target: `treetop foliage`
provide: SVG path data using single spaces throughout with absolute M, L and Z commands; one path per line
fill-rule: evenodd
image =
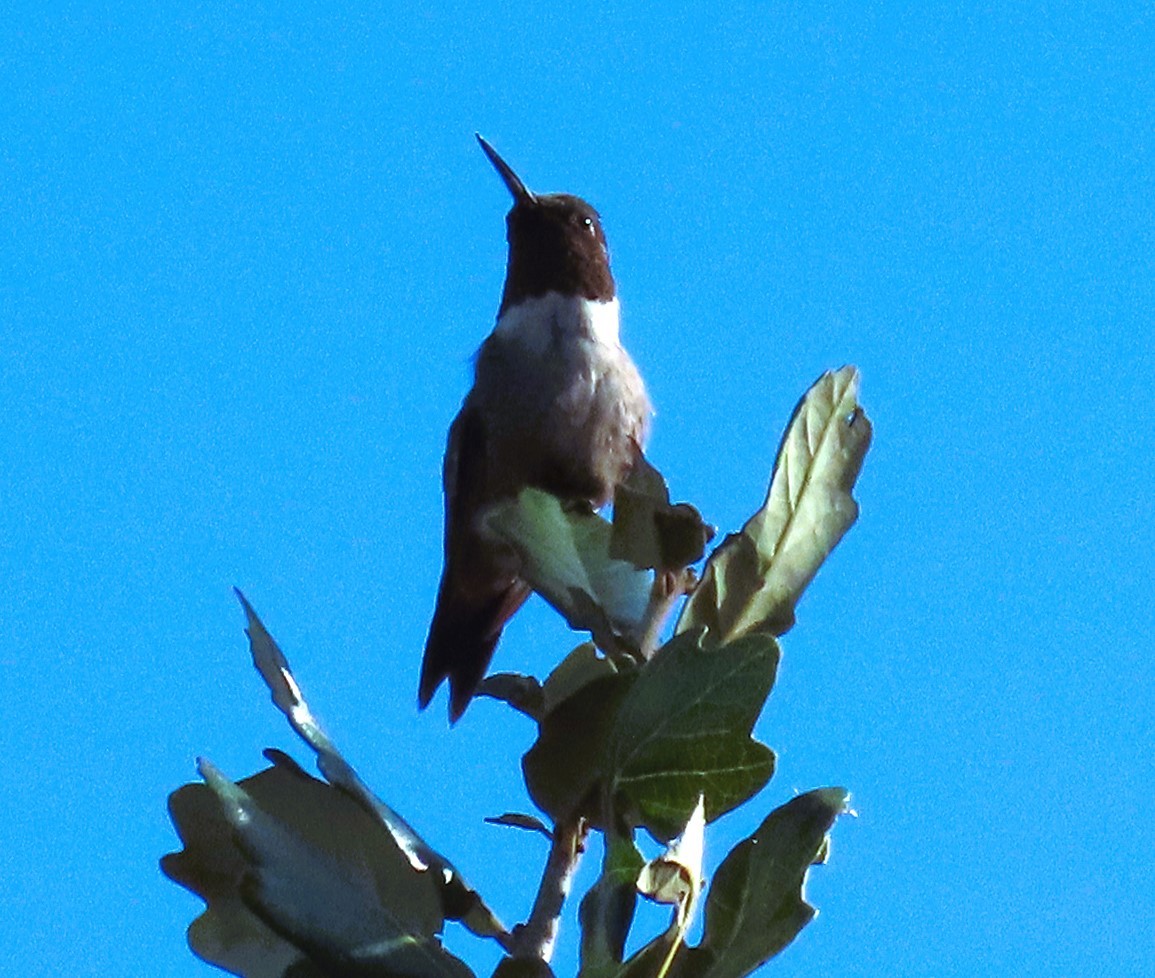
M 799 402 L 781 444 L 766 500 L 756 514 L 709 555 L 699 582 L 693 570 L 714 534 L 692 505 L 672 504 L 663 478 L 643 459 L 616 495 L 613 522 L 531 488 L 489 510 L 484 527 L 519 553 L 525 579 L 577 630 L 591 636 L 561 660 L 544 680 L 509 673 L 490 676 L 479 691 L 533 718 L 539 730 L 521 765 L 529 797 L 543 817 L 509 812 L 492 821 L 545 833 L 552 841 L 540 888 L 525 924 L 506 928 L 456 868 L 370 790 L 316 721 L 280 648 L 240 592 L 255 667 L 293 730 L 313 752 L 321 778 L 313 777 L 279 749 L 264 752 L 270 767 L 234 783 L 203 758 L 197 763 L 202 782 L 183 786 L 171 794 L 168 807 L 184 848 L 161 859 L 164 874 L 204 899 L 207 909 L 189 926 L 189 946 L 204 960 L 246 978 L 464 978 L 473 972 L 440 941 L 447 921 L 457 922 L 481 939 L 496 940 L 507 954 L 497 972 L 505 978 L 550 975 L 549 961 L 573 871 L 591 831 L 604 835 L 602 874 L 580 901 L 581 978 L 743 978 L 787 946 L 816 913 L 802 896 L 807 871 L 826 857 L 828 832 L 850 797 L 843 788 L 822 788 L 799 795 L 773 811 L 726 856 L 707 887 L 702 868 L 707 825 L 760 792 L 774 774 L 775 754 L 751 734 L 776 679 L 780 638 L 794 624 L 796 604 L 821 564 L 859 515 L 851 492 L 869 447 L 872 428 L 857 400 L 858 371 L 848 366 L 823 375 Z M 625 949 L 639 895 L 671 907 L 671 924 L 627 959 Z M 635 842 L 639 829 L 668 846 L 662 856 L 646 861 Z M 704 931 L 696 947 L 685 942 L 690 922 L 701 911 Z M 681 604 L 672 637 L 662 642 L 665 623 Z

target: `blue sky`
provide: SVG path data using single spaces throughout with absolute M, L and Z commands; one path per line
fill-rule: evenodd
M 1155 428 L 1146 416 L 1155 349 L 1153 12 L 1140 3 L 1076 4 L 593 5 L 561 14 L 544 5 L 355 5 L 17 5 L 0 42 L 0 692 L 1 876 L 5 890 L 0 953 L 14 975 L 211 975 L 185 948 L 184 930 L 201 905 L 160 876 L 155 860 L 176 844 L 163 804 L 203 754 L 236 779 L 261 767 L 261 747 L 297 748 L 251 667 L 231 585 L 240 585 L 288 654 L 313 707 L 370 784 L 463 869 L 509 923 L 526 915 L 541 841 L 480 819 L 527 806 L 516 769 L 533 727 L 484 702 L 448 731 L 443 698 L 416 714 L 416 674 L 440 568 L 440 463 L 445 431 L 469 383 L 469 357 L 493 323 L 503 277 L 506 193 L 472 138 L 481 130 L 533 188 L 581 193 L 602 211 L 623 303 L 624 334 L 658 407 L 650 453 L 675 492 L 729 531 L 761 503 L 779 434 L 798 395 L 824 368 L 857 363 L 876 439 L 858 488 L 863 516 L 804 597 L 758 736 L 779 752 L 779 773 L 748 811 L 722 820 L 706 841 L 713 864 L 772 807 L 813 786 L 846 784 L 859 814 L 835 826 L 832 861 L 810 880 L 821 915 L 766 973 L 883 976 L 1148 974 L 1155 965 L 1155 834 L 1151 827 Z M 538 601 L 506 631 L 496 667 L 542 672 L 575 641 Z M 486 974 L 495 958 L 452 930 L 449 945 Z M 572 973 L 576 927 L 568 925 L 558 973 Z

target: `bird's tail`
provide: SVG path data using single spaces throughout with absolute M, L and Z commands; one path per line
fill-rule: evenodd
M 448 580 L 442 581 L 425 648 L 418 693 L 419 706 L 424 709 L 444 680 L 448 678 L 450 689 L 449 717 L 451 722 L 458 720 L 469 704 L 485 674 L 505 624 L 529 597 L 530 587 L 516 578 L 503 589 L 480 599 L 456 591 Z

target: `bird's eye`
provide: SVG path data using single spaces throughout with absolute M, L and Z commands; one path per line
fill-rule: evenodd
M 594 222 L 592 218 L 587 216 L 583 219 L 583 223 L 587 231 L 588 231 L 592 234 L 596 235 L 596 230 Z

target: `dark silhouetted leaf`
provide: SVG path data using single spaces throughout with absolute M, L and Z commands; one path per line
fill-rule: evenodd
M 668 642 L 645 667 L 619 707 L 609 746 L 611 785 L 617 807 L 625 800 L 635 819 L 658 838 L 669 839 L 681 831 L 701 794 L 705 797 L 707 819 L 712 820 L 747 799 L 763 787 L 773 773 L 774 755 L 768 748 L 750 739 L 750 733 L 773 684 L 778 660 L 778 647 L 772 636 L 750 636 L 722 646 L 702 649 L 699 635 L 683 634 Z
M 290 966 L 284 973 L 283 978 L 345 978 L 345 976 L 337 976 L 322 970 L 314 963 L 307 959 L 303 959 Z
M 686 503 L 671 505 L 667 486 L 661 474 L 643 457 L 639 456 L 625 482 L 616 489 L 610 555 L 640 568 L 680 569 L 701 560 L 706 545 L 716 530 L 704 523 L 696 508 Z
M 511 707 L 536 721 L 541 719 L 544 704 L 541 683 L 533 677 L 515 673 L 495 673 L 485 677 L 477 689 L 477 695 L 485 696 L 505 702 Z
M 581 957 L 579 978 L 610 978 L 620 970 L 627 936 L 633 919 L 637 896 L 637 881 L 644 864 L 643 857 L 630 839 L 612 832 L 607 834 L 606 847 L 601 876 L 582 900 L 579 911 L 581 930 Z
M 546 962 L 537 957 L 519 958 L 506 957 L 501 960 L 494 972 L 492 978 L 554 978 L 554 973 Z
M 506 827 L 512 827 L 541 834 L 552 840 L 553 834 L 549 828 L 539 819 L 534 816 L 521 813 L 505 813 L 500 816 L 488 817 L 483 820 L 489 824 Z
M 668 509 L 657 511 L 654 516 L 660 543 L 661 567 L 667 569 L 681 569 L 698 562 L 704 555 L 706 546 L 716 535 L 717 527 L 705 523 L 697 508 L 687 502 L 671 505 Z
M 788 945 L 817 912 L 804 900 L 803 889 L 808 869 L 824 851 L 826 835 L 838 815 L 845 811 L 849 794 L 842 788 L 826 788 L 805 793 L 770 813 L 755 833 L 732 849 L 713 878 L 705 904 L 703 940 L 696 948 L 684 948 L 677 961 L 676 978 L 743 978 Z
M 850 366 L 822 375 L 799 403 L 780 447 L 766 502 L 739 534 L 731 534 L 711 556 L 699 586 L 684 607 L 676 631 L 683 632 L 705 626 L 709 643 L 722 642 L 756 631 L 780 635 L 793 626 L 795 605 L 820 566 L 858 516 L 858 506 L 850 494 L 871 441 L 871 424 L 857 401 L 859 374 Z
M 586 684 L 546 715 L 540 727 L 538 739 L 523 758 L 522 765 L 528 791 L 535 804 L 556 822 L 567 820 L 580 811 L 597 824 L 600 811 L 584 811 L 591 792 L 603 782 L 609 736 L 615 723 L 618 705 L 626 695 L 638 674 L 633 672 L 612 674 Z

